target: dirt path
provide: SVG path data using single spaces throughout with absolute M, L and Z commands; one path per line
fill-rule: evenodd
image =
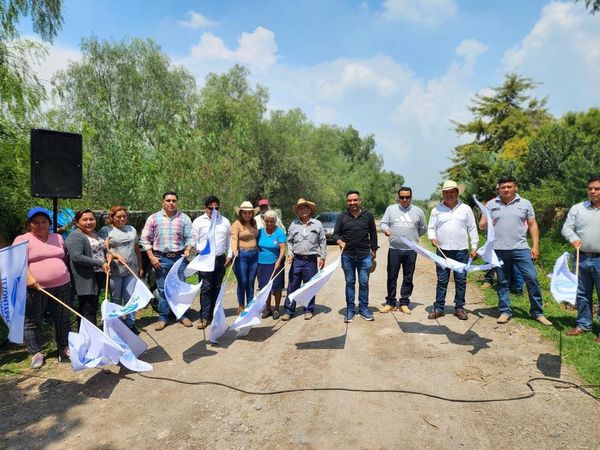
M 269 391 L 310 387 L 337 387 L 361 389 L 400 389 L 459 399 L 515 398 L 528 394 L 527 379 L 547 375 L 577 381 L 572 368 L 561 365 L 557 351 L 534 331 L 511 321 L 506 327 L 497 325 L 492 311 L 480 302 L 481 294 L 473 285 L 467 291 L 468 321 L 459 321 L 450 314 L 436 322 L 426 318 L 435 290 L 435 267 L 421 258 L 418 262 L 411 315 L 375 313 L 374 323 L 356 318 L 350 325 L 343 324 L 343 272 L 338 270 L 318 300 L 318 314 L 309 322 L 297 317 L 287 323 L 268 319 L 237 341 L 229 331 L 220 348 L 204 344 L 202 331 L 174 325 L 157 334 L 150 325 L 142 335 L 151 349 L 141 358 L 154 364 L 154 371 L 146 377 L 114 366 L 110 372 L 91 370 L 75 373 L 68 366 L 50 362 L 43 369 L 0 384 L 0 448 L 287 448 L 597 448 L 600 433 L 597 426 L 598 403 L 573 389 L 561 389 L 549 382 L 535 383 L 536 396 L 530 399 L 491 403 L 453 403 L 418 394 L 317 391 L 263 396 L 249 395 L 219 386 L 197 384 L 202 381 L 214 381 L 252 391 Z M 370 303 L 374 311 L 385 298 L 385 240 L 381 238 L 380 265 L 371 278 Z M 234 286 L 230 286 L 225 300 L 230 324 L 235 305 Z M 330 246 L 330 262 L 339 252 Z

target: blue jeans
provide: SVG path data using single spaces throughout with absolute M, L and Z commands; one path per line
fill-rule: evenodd
M 131 274 L 125 276 L 111 275 L 109 283 L 110 287 L 111 301 L 112 302 L 118 305 L 123 305 L 129 301 L 134 290 L 137 279 Z M 135 324 L 135 313 L 127 314 L 123 320 L 126 325 L 131 326 Z
M 577 293 L 576 297 L 578 313 L 576 322 L 576 326 L 584 330 L 591 330 L 593 324 L 592 309 L 593 289 L 595 288 L 600 299 L 600 257 L 591 258 L 580 252 L 579 273 Z M 600 308 L 598 314 L 598 320 L 600 320 Z
M 350 256 L 344 253 L 342 256 L 342 266 L 345 276 L 345 292 L 347 307 L 347 311 L 355 312 L 355 294 L 356 274 L 358 274 L 359 294 L 358 292 L 359 311 L 368 310 L 368 304 L 369 287 L 368 285 L 370 273 L 372 266 L 372 260 L 370 254 L 364 257 L 354 256 Z
M 400 293 L 400 306 L 404 305 L 408 306 L 410 301 L 410 296 L 413 290 L 413 278 L 417 256 L 416 252 L 412 250 L 408 250 L 394 249 L 390 248 L 388 252 L 387 261 L 387 292 L 386 303 L 392 306 L 396 306 L 397 283 L 400 267 L 403 267 L 403 278 Z
M 254 298 L 254 285 L 258 267 L 258 249 L 247 251 L 240 250 L 234 264 L 233 270 L 237 279 L 237 296 L 239 306 L 245 306 Z
M 226 255 L 220 255 L 215 257 L 215 266 L 213 272 L 199 272 L 199 277 L 202 282 L 202 285 L 200 289 L 200 302 L 201 306 L 200 317 L 203 320 L 212 321 L 216 300 L 220 291 L 222 283 L 226 270 L 225 265 Z
M 444 268 L 436 264 L 437 281 L 436 288 L 436 297 L 434 305 L 434 310 L 444 312 L 446 294 L 451 272 L 454 272 L 455 290 L 455 310 L 464 309 L 466 288 L 466 273 L 459 273 L 450 269 Z M 469 258 L 469 250 L 444 250 L 443 251 L 446 257 L 462 263 L 467 263 Z M 436 252 L 439 256 L 443 256 L 439 250 Z
M 317 259 L 311 260 L 302 260 L 296 257 L 293 262 L 291 280 L 288 286 L 288 295 L 300 288 L 301 284 L 307 282 L 318 272 L 317 263 Z M 296 308 L 296 301 L 290 301 L 287 296 L 284 305 L 284 313 L 293 316 Z M 315 308 L 315 296 L 310 301 L 308 307 L 304 307 L 304 312 L 314 312 Z
M 527 287 L 530 304 L 530 313 L 533 319 L 543 315 L 543 309 L 541 291 L 537 278 L 536 270 L 531 257 L 531 253 L 530 249 L 517 249 L 513 250 L 495 250 L 498 257 L 503 263 L 502 267 L 497 268 L 497 276 L 498 280 L 497 287 L 498 296 L 499 300 L 498 309 L 501 314 L 513 315 L 510 307 L 509 288 L 509 281 L 512 277 L 513 267 L 516 267 L 521 274 Z
M 157 289 L 159 296 L 158 308 L 159 312 L 159 321 L 163 322 L 167 322 L 172 313 L 164 292 L 164 285 L 167 274 L 173 265 L 181 256 L 181 255 L 170 258 L 164 254 L 160 254 L 159 260 L 161 267 L 159 270 L 155 269 Z M 185 258 L 179 268 L 178 275 L 181 280 L 185 280 L 183 272 L 188 263 L 188 262 Z M 187 317 L 187 313 L 184 313 L 181 318 Z

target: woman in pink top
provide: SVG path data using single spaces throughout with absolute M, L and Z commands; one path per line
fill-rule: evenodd
M 39 368 L 43 365 L 44 357 L 42 350 L 43 341 L 42 336 L 42 320 L 44 309 L 48 307 L 54 323 L 55 333 L 58 349 L 58 357 L 60 361 L 69 357 L 68 342 L 68 334 L 70 330 L 70 314 L 68 310 L 56 302 L 48 299 L 46 295 L 38 290 L 40 286 L 69 305 L 71 301 L 71 281 L 66 262 L 65 249 L 63 239 L 59 234 L 50 233 L 50 217 L 48 211 L 40 207 L 34 207 L 28 211 L 26 224 L 30 231 L 15 238 L 14 243 L 29 241 L 28 248 L 28 266 L 27 293 L 24 330 L 24 340 L 32 356 L 31 368 Z

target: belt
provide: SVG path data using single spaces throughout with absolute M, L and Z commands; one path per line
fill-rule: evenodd
M 594 258 L 600 257 L 600 253 L 592 252 L 583 252 L 581 253 L 587 257 Z
M 240 248 L 239 251 L 242 252 L 252 252 L 257 250 L 257 248 L 255 247 L 253 248 L 248 249 L 244 248 Z
M 153 253 L 157 256 L 164 256 L 168 258 L 174 258 L 183 254 L 184 252 L 182 249 L 181 251 L 173 252 L 167 252 L 153 251 Z
M 298 259 L 300 260 L 307 261 L 316 260 L 318 256 L 318 255 L 315 254 L 311 255 L 302 255 L 294 254 L 294 259 Z

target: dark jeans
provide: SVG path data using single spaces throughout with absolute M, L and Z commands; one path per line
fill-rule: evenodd
M 510 292 L 520 294 L 523 292 L 524 284 L 524 280 L 522 275 L 520 271 L 513 267 L 512 275 L 510 281 Z M 494 283 L 494 277 L 496 273 L 496 269 L 490 269 L 485 273 L 484 278 L 484 282 L 490 283 L 490 285 Z
M 246 306 L 254 298 L 254 288 L 255 280 L 258 268 L 258 250 L 256 249 L 249 251 L 244 251 L 240 250 L 234 264 L 233 270 L 237 279 L 237 296 L 239 306 Z
M 226 255 L 220 255 L 215 258 L 215 267 L 213 272 L 199 272 L 199 276 L 202 283 L 200 291 L 200 300 L 201 306 L 200 319 L 205 320 L 212 321 L 214 309 L 226 270 L 225 265 Z
M 179 255 L 169 258 L 164 253 L 159 256 L 159 261 L 161 265 L 161 269 L 155 269 L 156 281 L 159 298 L 158 306 L 159 316 L 159 321 L 163 322 L 167 322 L 172 313 L 164 292 L 164 285 L 166 277 L 171 268 L 174 264 L 182 255 Z M 188 262 L 185 258 L 179 268 L 178 275 L 181 280 L 185 280 L 183 273 Z M 187 312 L 182 315 L 181 319 L 187 316 Z
M 497 289 L 499 300 L 498 308 L 500 313 L 512 315 L 510 306 L 509 289 L 509 280 L 511 279 L 513 268 L 516 267 L 522 274 L 527 288 L 530 304 L 530 313 L 532 317 L 536 318 L 543 315 L 543 310 L 541 292 L 537 278 L 536 270 L 531 257 L 531 251 L 528 249 L 502 250 L 495 250 L 499 259 L 503 261 L 503 266 L 497 269 L 497 274 L 498 280 Z
M 70 317 L 70 311 L 40 291 L 28 288 L 27 291 L 25 315 L 24 328 L 24 340 L 27 345 L 29 353 L 34 354 L 42 351 L 43 339 L 42 332 L 43 314 L 47 306 L 50 313 L 54 325 L 55 335 L 59 353 L 64 349 L 68 348 L 68 334 L 71 330 Z M 71 306 L 71 283 L 52 288 L 46 288 L 46 290 L 67 304 Z
M 436 264 L 437 281 L 436 290 L 436 299 L 434 305 L 434 311 L 444 311 L 448 283 L 450 278 L 450 273 L 453 272 L 455 284 L 455 310 L 464 309 L 466 286 L 466 273 L 459 273 L 450 269 L 444 268 Z M 469 250 L 448 250 L 442 249 L 446 257 L 467 264 L 469 257 Z M 439 249 L 436 253 L 443 257 Z
M 359 312 L 368 310 L 368 303 L 369 287 L 368 285 L 370 273 L 372 266 L 372 260 L 370 254 L 364 257 L 354 256 L 350 256 L 344 253 L 342 256 L 342 266 L 345 276 L 345 292 L 347 307 L 347 311 L 355 312 L 355 291 L 356 280 L 358 274 L 359 294 L 358 292 Z
M 593 323 L 593 290 L 595 289 L 600 300 L 600 257 L 590 257 L 580 253 L 579 274 L 576 300 L 578 310 L 576 326 L 585 330 L 591 330 Z M 600 307 L 598 310 L 598 318 L 600 321 Z
M 305 260 L 294 258 L 291 272 L 291 280 L 288 286 L 288 295 L 300 288 L 301 284 L 307 282 L 318 272 L 317 259 Z M 284 313 L 293 316 L 296 308 L 296 301 L 290 301 L 286 295 L 284 307 Z M 310 301 L 308 307 L 304 308 L 304 312 L 310 311 L 314 313 L 315 307 L 315 296 Z
M 403 270 L 403 278 L 400 293 L 400 300 L 399 304 L 408 306 L 410 302 L 410 296 L 413 290 L 413 277 L 415 269 L 417 255 L 415 251 L 411 250 L 402 250 L 389 248 L 387 259 L 387 292 L 386 303 L 392 306 L 396 306 L 397 280 L 401 266 Z
M 96 320 L 99 301 L 98 297 L 101 289 L 105 288 L 106 278 L 106 274 L 103 272 L 95 272 L 95 275 L 97 287 L 97 291 L 95 295 L 87 295 L 77 296 L 78 302 L 78 312 L 93 324 L 97 326 Z M 77 323 L 80 324 L 80 318 Z

